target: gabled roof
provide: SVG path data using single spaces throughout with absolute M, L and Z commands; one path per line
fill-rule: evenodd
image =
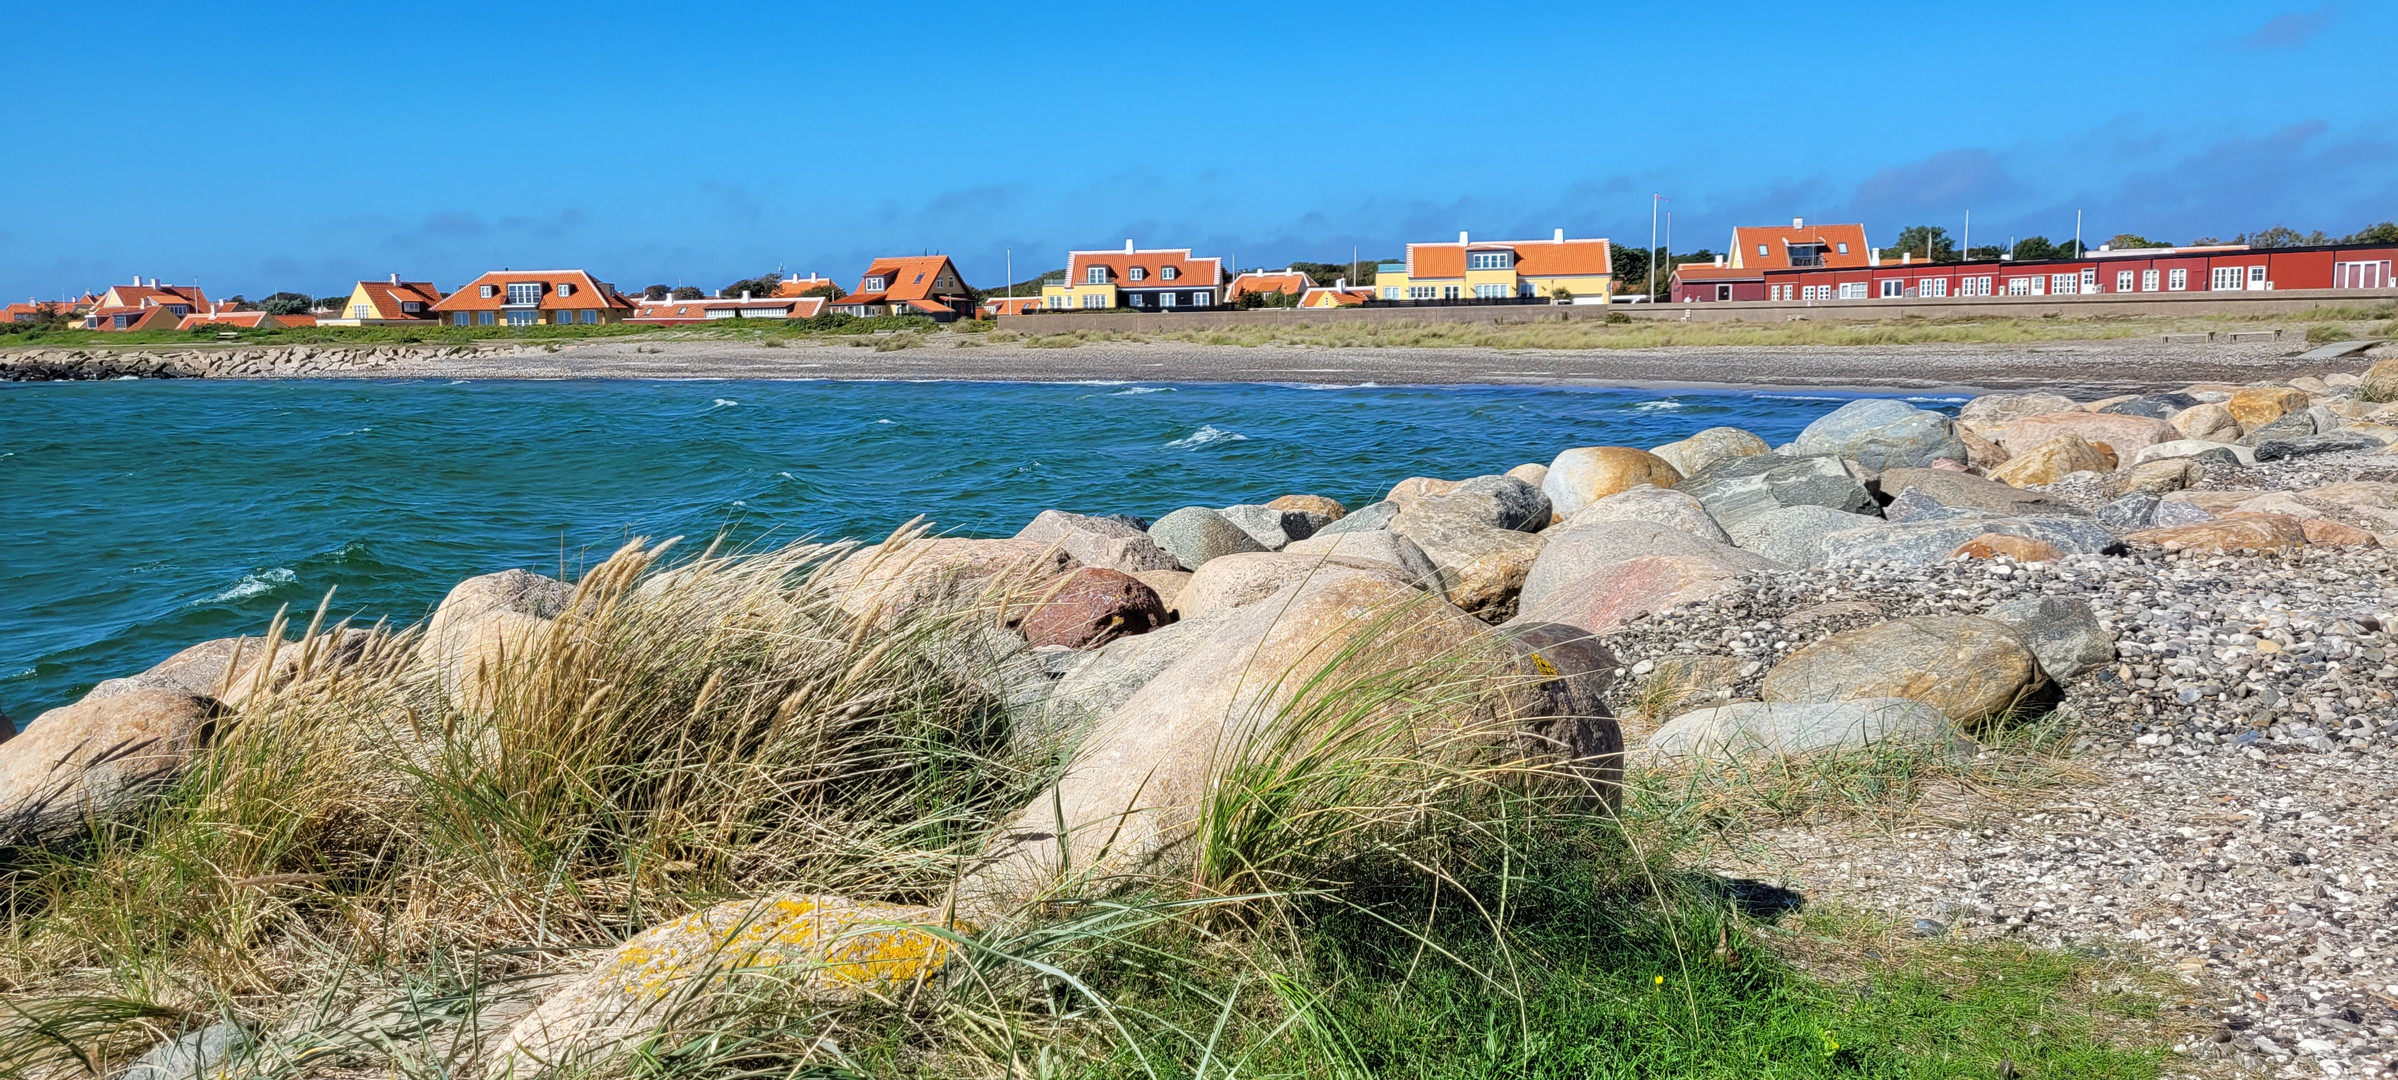
M 196 310 L 207 306 L 207 298 L 198 286 L 151 286 L 136 284 L 113 286 L 95 302 L 95 307 L 143 307 L 146 301 L 155 304 L 184 304 Z
M 364 291 L 375 311 L 374 319 L 403 319 L 411 317 L 403 310 L 402 304 L 411 301 L 422 303 L 427 307 L 418 313 L 419 317 L 430 317 L 432 307 L 442 299 L 441 293 L 431 282 L 360 281 L 357 288 Z
M 1251 271 L 1236 275 L 1225 288 L 1225 300 L 1230 301 L 1248 293 L 1267 294 L 1279 292 L 1291 296 L 1301 295 L 1314 286 L 1313 281 L 1306 273 L 1287 269 L 1283 271 Z
M 965 283 L 946 255 L 882 258 L 874 260 L 861 276 L 856 290 L 836 302 L 836 306 L 859 306 L 878 303 L 898 304 L 926 300 L 935 295 L 934 288 L 945 271 L 961 291 L 950 295 L 964 295 Z M 867 289 L 868 280 L 878 276 L 885 279 L 885 286 L 880 290 Z M 946 307 L 936 304 L 932 310 L 947 311 Z
M 1178 249 L 1147 249 L 1070 252 L 1066 278 L 1060 286 L 1072 288 L 1088 284 L 1088 269 L 1096 265 L 1107 270 L 1107 283 L 1122 288 L 1182 288 L 1196 285 L 1211 288 L 1223 283 L 1221 260 L 1213 257 L 1192 257 L 1190 248 Z M 1143 271 L 1142 281 L 1131 281 L 1129 272 L 1136 267 Z M 1170 281 L 1164 271 L 1170 267 L 1177 272 Z
M 95 308 L 86 316 L 93 320 L 93 328 L 103 330 L 116 330 L 115 319 L 119 316 L 129 316 L 129 322 L 123 329 L 127 331 L 175 328 L 183 316 L 177 315 L 171 307 L 161 304 L 146 305 L 106 305 Z
M 1718 266 L 1707 263 L 1683 263 L 1675 266 L 1671 275 L 1673 279 L 1690 281 L 1761 280 L 1763 271 L 1759 269 L 1728 266 Z
M 1406 247 L 1409 279 L 1463 278 L 1466 272 L 1468 251 L 1510 250 L 1515 253 L 1515 271 L 1519 276 L 1534 277 L 1611 275 L 1612 257 L 1610 242 L 1604 238 L 1571 239 L 1555 238 L 1543 240 L 1514 240 L 1411 244 Z
M 983 311 L 994 314 L 1020 314 L 1041 307 L 1044 302 L 1040 296 L 1008 296 L 985 297 L 981 305 Z
M 1351 306 L 1362 305 L 1374 298 L 1374 290 L 1370 288 L 1339 288 L 1318 286 L 1307 289 L 1299 302 L 1300 307 L 1312 307 L 1322 305 L 1329 301 L 1330 306 Z
M 1795 244 L 1820 244 L 1823 248 L 1824 268 L 1865 267 L 1871 262 L 1864 226 L 1860 224 L 1800 225 L 1786 227 L 1736 227 L 1732 242 L 1730 265 L 1751 270 L 1785 269 L 1790 267 L 1788 248 Z M 1848 245 L 1845 253 L 1840 250 L 1842 244 Z
M 811 273 L 806 279 L 795 275 L 781 280 L 773 295 L 777 297 L 798 297 L 810 290 L 830 285 L 838 287 L 832 279 L 819 277 Z
M 635 305 L 609 285 L 580 270 L 545 270 L 521 271 L 503 270 L 482 275 L 440 300 L 432 309 L 437 312 L 499 310 L 508 307 L 506 285 L 536 283 L 542 286 L 537 305 L 539 310 L 617 309 L 630 311 Z M 494 285 L 493 295 L 486 297 L 480 295 L 483 285 Z M 571 286 L 570 295 L 560 296 L 560 285 Z

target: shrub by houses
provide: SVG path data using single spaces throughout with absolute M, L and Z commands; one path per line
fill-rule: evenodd
M 893 315 L 922 315 L 944 322 L 971 315 L 975 308 L 972 292 L 947 256 L 877 258 L 862 274 L 855 289 L 832 303 L 834 312 L 861 317 Z
M 1473 241 L 1469 233 L 1460 232 L 1456 243 L 1409 243 L 1404 262 L 1379 264 L 1375 284 L 1378 300 L 1393 303 L 1449 303 L 1562 302 L 1604 305 L 1613 293 L 1612 250 L 1605 238 L 1569 239 L 1561 228 L 1548 240 Z
M 1223 269 L 1219 258 L 1193 256 L 1190 249 L 1139 249 L 1128 239 L 1121 251 L 1071 251 L 1063 283 L 1043 285 L 1042 306 L 1045 310 L 1164 310 L 1213 308 L 1222 303 Z
M 440 300 L 432 309 L 439 323 L 452 326 L 598 325 L 621 322 L 633 312 L 635 304 L 612 286 L 581 270 L 518 271 L 504 270 L 483 275 Z

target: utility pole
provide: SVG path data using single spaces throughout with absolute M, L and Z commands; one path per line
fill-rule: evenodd
M 2076 222 L 2074 238 L 2074 258 L 2079 259 L 2082 254 L 2083 247 L 2081 239 L 2083 211 L 2076 209 Z
M 1007 280 L 1008 299 L 1013 300 L 1012 248 L 1004 249 L 1006 261 L 1006 267 L 1005 276 Z
M 1967 261 L 1971 260 L 1970 247 L 1970 209 L 1966 209 L 1965 213 L 1964 226 L 1964 241 L 1961 247 L 1960 261 Z
M 1647 253 L 1649 257 L 1648 278 L 1646 286 L 1649 301 L 1653 303 L 1656 299 L 1657 266 L 1656 259 L 1658 252 L 1658 221 L 1659 205 L 1665 198 L 1660 194 L 1652 192 L 1652 241 Z
M 1666 288 L 1670 290 L 1670 262 L 1672 219 L 1672 215 L 1669 210 L 1666 214 L 1666 227 L 1664 253 L 1664 264 L 1669 270 L 1665 284 Z

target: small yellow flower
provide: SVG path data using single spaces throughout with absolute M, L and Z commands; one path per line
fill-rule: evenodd
M 1665 980 L 1664 976 L 1660 975 L 1654 977 L 1654 985 L 1661 988 Z

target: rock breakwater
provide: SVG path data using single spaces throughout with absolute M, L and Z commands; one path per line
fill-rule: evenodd
M 26 382 L 103 380 L 125 378 L 292 378 L 384 372 L 402 376 L 410 365 L 431 360 L 497 358 L 543 352 L 540 346 L 484 344 L 458 345 L 376 344 L 372 345 L 289 345 L 244 347 L 159 349 L 29 349 L 0 351 L 0 381 Z

